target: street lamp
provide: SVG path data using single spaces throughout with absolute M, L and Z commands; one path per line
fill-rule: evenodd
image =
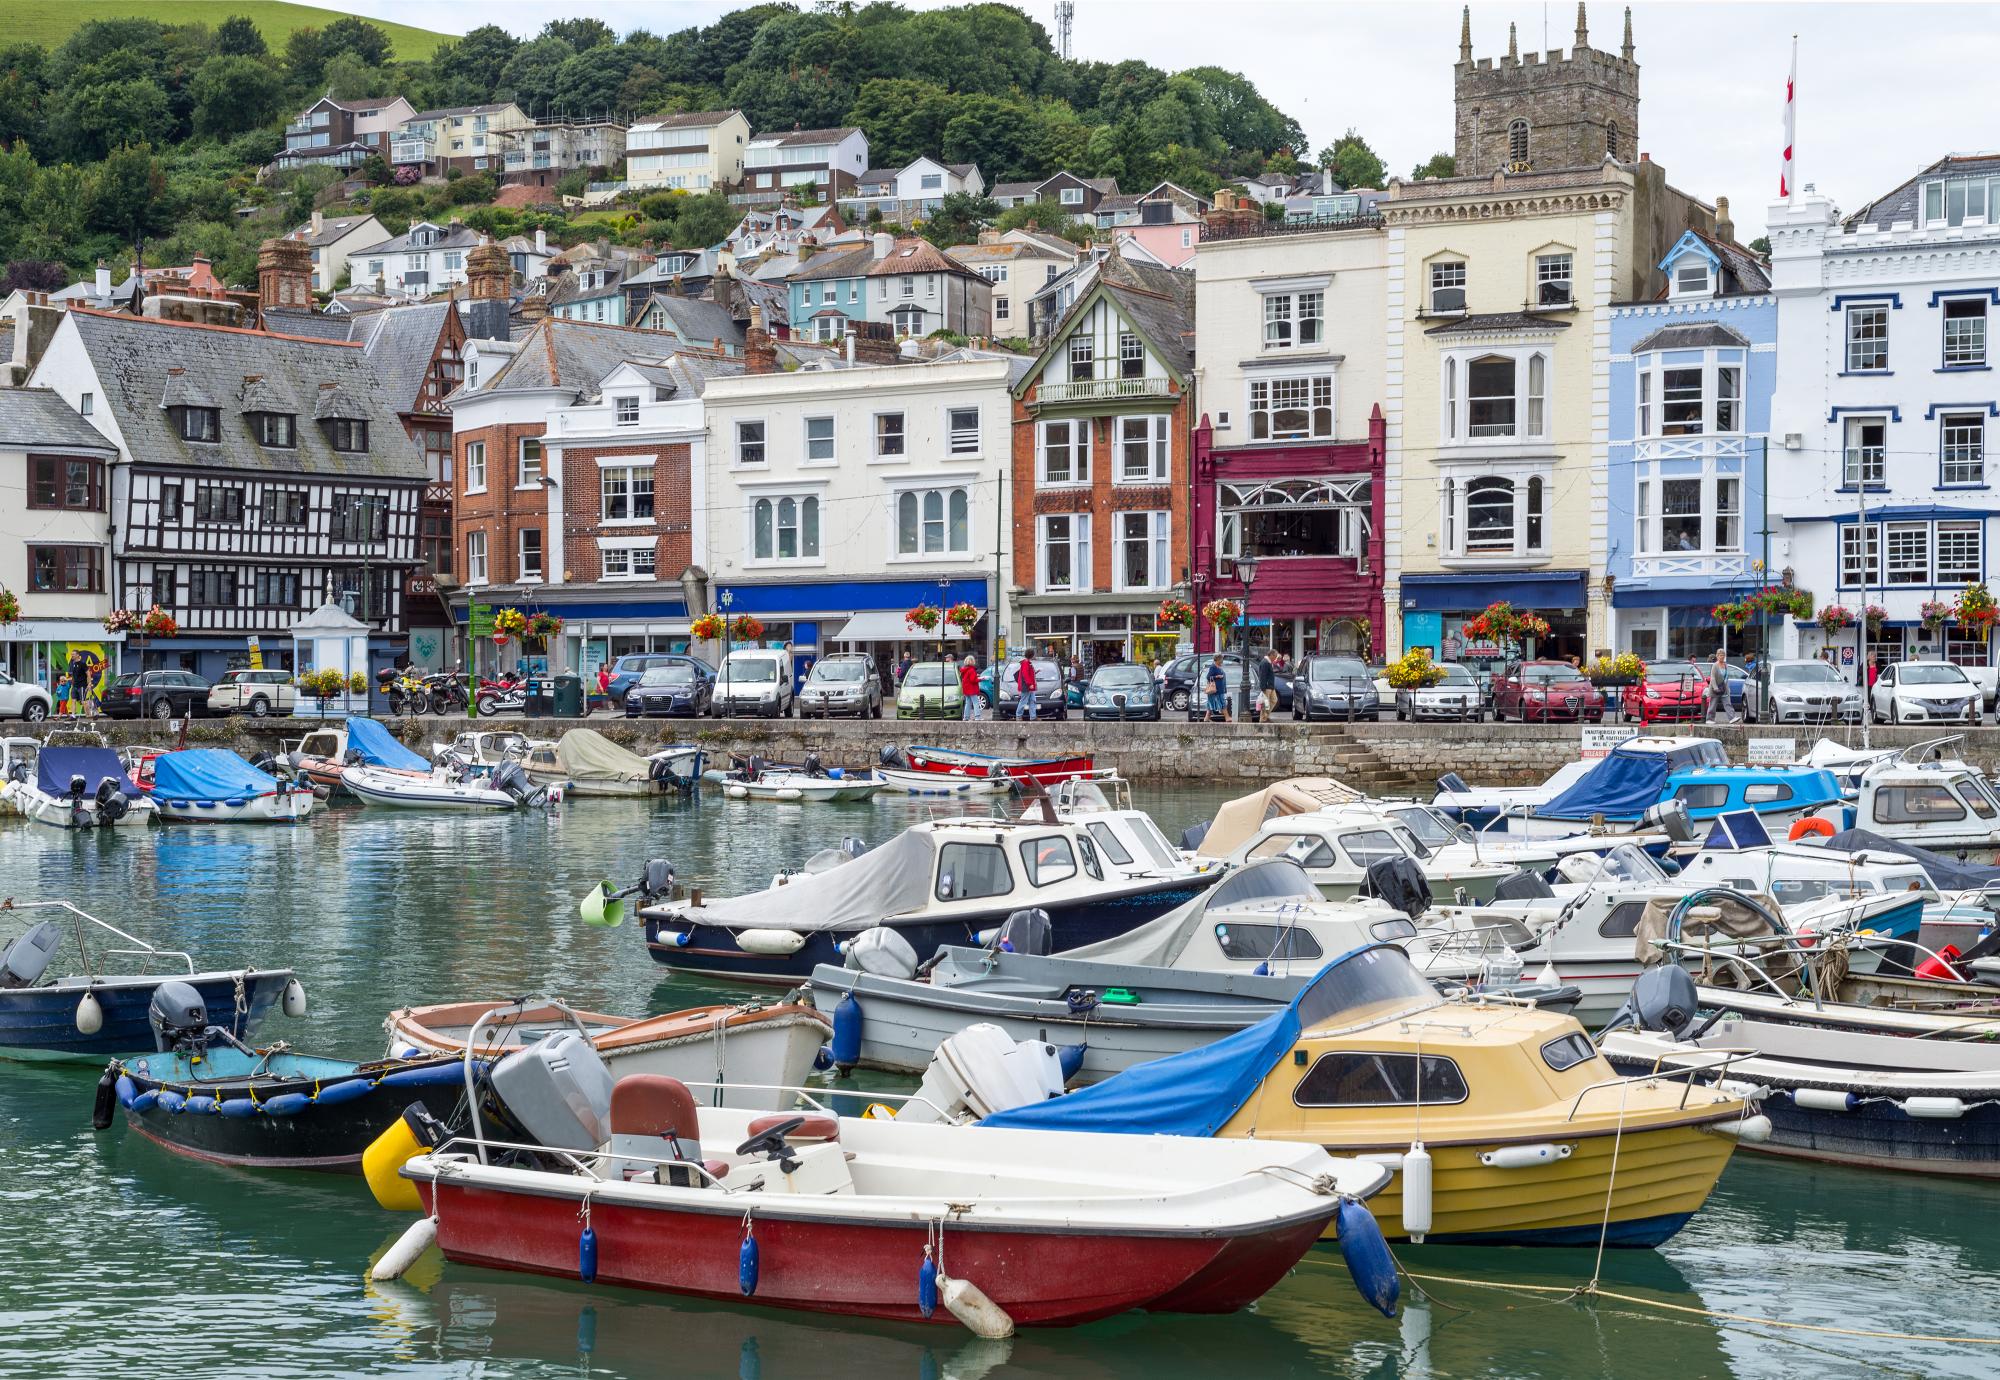
M 945 693 L 950 674 L 948 645 L 946 641 L 946 630 L 950 625 L 944 618 L 951 581 L 949 576 L 941 574 L 938 578 L 939 596 L 939 618 L 938 633 L 939 637 L 941 677 L 939 689 L 940 718 L 948 717 L 945 713 L 946 698 Z
M 718 669 L 717 686 L 719 691 L 723 684 L 730 651 L 730 619 L 729 610 L 733 604 L 733 591 L 725 589 L 719 594 L 718 603 L 722 611 L 724 639 L 724 657 L 721 665 Z M 718 717 L 726 717 L 729 713 L 729 707 L 726 699 L 718 712 Z
M 1251 671 L 1249 648 L 1249 619 L 1250 597 L 1257 567 L 1257 559 L 1248 555 L 1240 555 L 1236 561 L 1236 573 L 1243 587 L 1242 632 L 1241 638 L 1243 670 L 1242 721 L 1247 723 L 1250 717 Z

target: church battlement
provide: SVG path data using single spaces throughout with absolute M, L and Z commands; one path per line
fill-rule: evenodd
M 1626 163 L 1638 157 L 1639 66 L 1634 57 L 1630 9 L 1626 9 L 1623 46 L 1617 54 L 1590 46 L 1585 5 L 1579 2 L 1574 47 L 1521 54 L 1514 26 L 1510 25 L 1507 54 L 1499 58 L 1473 58 L 1469 5 L 1463 13 L 1458 61 L 1454 69 L 1455 123 L 1454 153 L 1460 175 L 1591 166 L 1607 157 Z

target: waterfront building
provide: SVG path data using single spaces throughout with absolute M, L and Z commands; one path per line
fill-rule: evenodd
M 1778 363 L 1778 311 L 1764 264 L 1734 241 L 1725 200 L 1719 200 L 1716 235 L 1687 231 L 1660 261 L 1666 284 L 1653 299 L 1611 307 L 1607 567 L 1614 648 L 1648 658 L 1713 656 L 1725 633 L 1709 610 L 1778 578 L 1772 557 L 1787 550 L 1767 502 L 1765 450 Z M 1732 656 L 1759 650 L 1765 628 L 1761 619 L 1727 639 Z
M 661 189 L 703 192 L 741 182 L 750 127 L 741 110 L 724 110 L 662 114 L 633 123 L 625 135 L 627 182 L 632 189 L 643 191 Z
M 1965 664 L 1987 664 L 1989 637 L 1982 629 L 1921 626 L 1924 603 L 1953 603 L 1969 582 L 1987 580 L 1996 517 L 1987 447 L 1999 411 L 1989 325 L 2000 296 L 2000 156 L 1944 157 L 1844 220 L 1810 185 L 1770 210 L 1771 274 L 1782 346 L 1772 413 L 1772 508 L 1789 525 L 1795 578 L 1823 605 L 1882 606 L 1888 615 L 1868 648 L 1886 664 L 1909 655 L 1942 655 Z M 1816 624 L 1786 629 L 1808 656 L 1827 644 Z
M 0 669 L 17 679 L 49 686 L 67 663 L 71 647 L 85 646 L 106 658 L 123 634 L 106 634 L 101 622 L 110 608 L 110 470 L 119 450 L 75 406 L 50 388 L 0 388 L 0 492 L 20 497 L 0 505 L 0 588 L 13 593 L 20 603 L 19 617 L 0 623 Z
M 1201 343 L 1201 417 L 1193 441 L 1192 603 L 1249 595 L 1250 644 L 1296 658 L 1322 651 L 1372 656 L 1383 620 L 1383 355 L 1380 344 L 1387 278 L 1386 239 L 1379 216 L 1359 215 L 1317 223 L 1279 224 L 1225 188 L 1209 220 L 1194 265 Z M 1214 646 L 1208 626 L 1199 622 L 1192 637 L 1198 651 Z M 1247 592 L 1240 577 L 1239 558 L 1251 559 L 1255 576 Z

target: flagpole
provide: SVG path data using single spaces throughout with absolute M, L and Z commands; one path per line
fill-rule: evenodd
M 1795 151 L 1796 121 L 1796 87 L 1798 36 L 1793 34 L 1791 63 L 1787 81 L 1784 114 L 1784 147 L 1781 177 L 1781 193 L 1788 205 L 1793 201 L 1797 185 Z

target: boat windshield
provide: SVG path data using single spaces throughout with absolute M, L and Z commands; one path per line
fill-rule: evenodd
M 1299 863 L 1287 858 L 1270 858 L 1232 872 L 1211 893 L 1207 908 L 1214 909 L 1266 900 L 1319 901 L 1322 896 Z
M 1651 856 L 1635 845 L 1625 844 L 1612 849 L 1605 854 L 1598 876 L 1603 879 L 1640 885 L 1648 885 L 1667 880 L 1667 875 Z
M 1464 842 L 1468 836 L 1435 811 L 1423 806 L 1409 806 L 1394 809 L 1388 812 L 1423 844 L 1433 848 Z
M 1328 968 L 1299 996 L 1297 1008 L 1302 1030 L 1312 1030 L 1334 1025 L 1352 1026 L 1441 1005 L 1443 997 L 1418 971 L 1402 951 L 1391 946 L 1365 949 Z

